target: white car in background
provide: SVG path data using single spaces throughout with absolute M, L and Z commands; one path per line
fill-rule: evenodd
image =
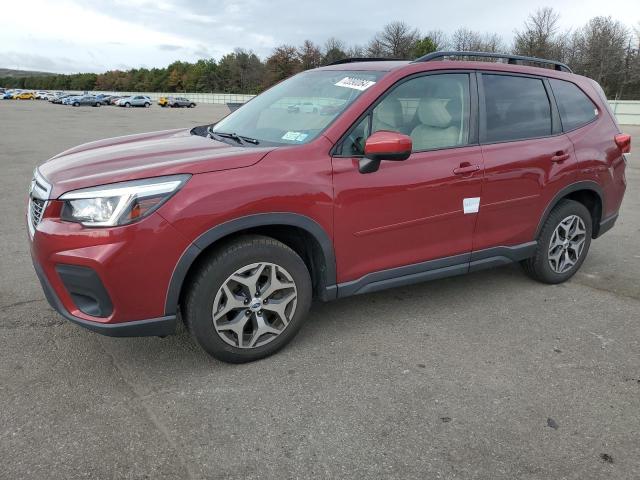
M 150 98 L 151 97 L 139 95 L 124 97 L 117 100 L 116 103 L 117 106 L 126 107 L 150 107 L 152 102 Z

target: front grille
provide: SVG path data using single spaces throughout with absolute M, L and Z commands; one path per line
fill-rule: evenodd
M 30 202 L 30 219 L 32 227 L 35 229 L 40 222 L 41 221 L 46 202 L 43 200 L 31 197 Z
M 46 208 L 51 190 L 51 185 L 39 174 L 38 169 L 35 169 L 29 192 L 29 196 L 27 220 L 30 235 L 32 239 L 36 228 L 42 220 L 44 212 Z

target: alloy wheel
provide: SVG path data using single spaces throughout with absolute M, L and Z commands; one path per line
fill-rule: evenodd
M 551 268 L 555 273 L 565 273 L 575 266 L 582 254 L 586 238 L 586 228 L 582 219 L 576 215 L 570 215 L 562 220 L 555 229 L 551 237 L 548 252 L 548 261 Z
M 295 314 L 297 302 L 297 288 L 292 276 L 282 267 L 274 263 L 263 262 L 247 265 L 237 270 L 227 278 L 216 294 L 213 305 L 212 318 L 216 332 L 227 344 L 243 349 L 260 347 L 273 341 L 286 329 Z

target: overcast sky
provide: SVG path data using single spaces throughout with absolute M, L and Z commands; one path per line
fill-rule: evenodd
M 509 42 L 529 13 L 542 6 L 553 6 L 561 15 L 562 29 L 580 27 L 593 16 L 611 16 L 630 26 L 637 26 L 640 19 L 640 0 L 557 0 L 553 1 L 519 0 L 493 0 L 485 3 L 474 0 L 434 1 L 424 0 L 396 0 L 381 2 L 357 0 L 317 0 L 312 2 L 280 0 L 30 0 L 23 4 L 6 5 L 0 15 L 0 67 L 69 73 L 138 67 L 163 67 L 176 60 L 194 61 L 200 58 L 217 58 L 239 47 L 253 51 L 263 58 L 269 54 L 272 48 L 283 43 L 298 45 L 308 38 L 320 44 L 333 35 L 349 44 L 364 44 L 385 24 L 394 20 L 402 20 L 424 31 L 435 29 L 451 32 L 460 27 L 500 34 Z

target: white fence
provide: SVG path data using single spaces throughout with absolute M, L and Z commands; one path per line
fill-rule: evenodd
M 620 100 L 616 101 L 608 101 L 618 121 L 622 125 L 640 125 L 640 101 L 625 101 Z
M 124 92 L 102 91 L 96 91 L 91 93 L 99 94 L 132 95 L 145 95 L 156 101 L 162 96 L 178 96 L 185 97 L 197 103 L 223 104 L 230 103 L 245 103 L 256 95 L 216 93 L 180 93 L 158 92 Z M 620 124 L 625 125 L 640 125 L 640 101 L 614 100 L 610 100 L 609 103 Z M 69 93 L 83 93 L 81 92 L 66 92 Z

